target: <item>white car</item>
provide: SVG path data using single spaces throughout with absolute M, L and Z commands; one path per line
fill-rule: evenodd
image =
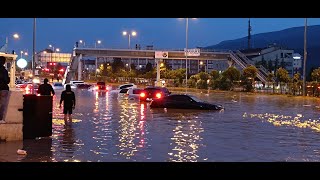
M 137 88 L 137 85 L 133 84 L 134 83 L 131 83 L 127 84 L 123 84 L 119 86 L 118 87 L 117 89 L 109 91 L 112 93 L 118 93 L 122 90 L 120 89 L 126 89 Z
M 134 88 L 124 88 L 126 89 L 121 89 L 118 95 L 118 98 L 130 100 L 135 101 L 140 101 L 140 95 L 143 90 L 144 89 Z

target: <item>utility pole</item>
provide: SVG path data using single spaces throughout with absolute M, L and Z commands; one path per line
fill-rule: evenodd
M 251 43 L 250 45 L 251 39 L 251 30 L 252 30 L 250 22 L 250 18 L 249 17 L 248 26 L 248 49 L 251 49 Z
M 303 96 L 306 96 L 306 69 L 307 53 L 307 18 L 305 18 L 305 22 L 304 37 L 304 58 L 303 73 Z
M 32 73 L 34 79 L 35 76 L 35 63 L 36 47 L 36 18 L 34 18 L 33 25 L 33 46 L 32 61 Z M 34 87 L 34 81 L 32 81 L 32 94 L 35 94 Z

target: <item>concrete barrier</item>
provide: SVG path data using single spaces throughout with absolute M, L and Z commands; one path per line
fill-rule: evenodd
M 8 105 L 4 114 L 4 118 L 2 119 L 6 122 L 2 124 L 0 124 L 0 140 L 4 141 L 8 141 L 23 140 L 23 111 L 19 111 L 19 109 L 23 109 L 23 92 L 18 90 L 10 90 L 9 92 L 9 96 Z

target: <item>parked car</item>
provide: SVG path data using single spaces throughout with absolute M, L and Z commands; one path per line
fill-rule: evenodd
M 106 82 L 97 82 L 97 85 L 95 86 L 95 90 L 100 91 L 107 91 L 107 87 L 105 83 Z
M 189 95 L 183 95 L 177 94 L 175 95 L 171 95 L 164 97 L 160 99 L 156 99 L 151 102 L 150 107 L 151 108 L 163 108 L 182 109 L 189 109 L 208 110 L 221 110 L 225 108 L 221 105 L 208 103 L 209 102 L 205 102 L 193 96 Z
M 122 89 L 119 91 L 118 98 L 123 99 L 128 99 L 128 93 L 129 89 Z
M 119 93 L 121 89 L 124 89 L 137 88 L 137 85 L 133 84 L 134 83 L 131 83 L 127 84 L 123 84 L 117 87 L 117 89 L 109 91 L 112 93 Z
M 171 93 L 167 88 L 163 87 L 150 86 L 146 88 L 140 93 L 140 101 L 152 101 L 154 99 L 160 99 L 167 96 L 171 94 Z

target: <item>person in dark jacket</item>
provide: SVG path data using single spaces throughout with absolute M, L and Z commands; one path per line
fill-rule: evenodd
M 44 80 L 44 84 L 41 84 L 39 87 L 37 91 L 38 94 L 43 95 L 47 95 L 51 96 L 51 93 L 53 97 L 55 94 L 55 92 L 50 84 L 48 84 L 48 80 L 46 77 Z
M 68 83 L 66 86 L 66 90 L 62 91 L 60 100 L 60 104 L 59 108 L 61 108 L 62 101 L 63 103 L 64 109 L 63 107 L 64 119 L 65 125 L 71 125 L 72 121 L 72 110 L 76 109 L 75 108 L 76 102 L 75 95 L 73 91 L 71 91 L 71 87 Z M 67 120 L 67 119 L 69 116 L 69 124 Z
M 3 117 L 4 115 L 5 110 L 6 110 L 9 92 L 9 88 L 8 84 L 10 83 L 10 79 L 8 73 L 8 72 L 4 66 L 6 59 L 4 56 L 0 56 L 0 123 L 4 123 Z

